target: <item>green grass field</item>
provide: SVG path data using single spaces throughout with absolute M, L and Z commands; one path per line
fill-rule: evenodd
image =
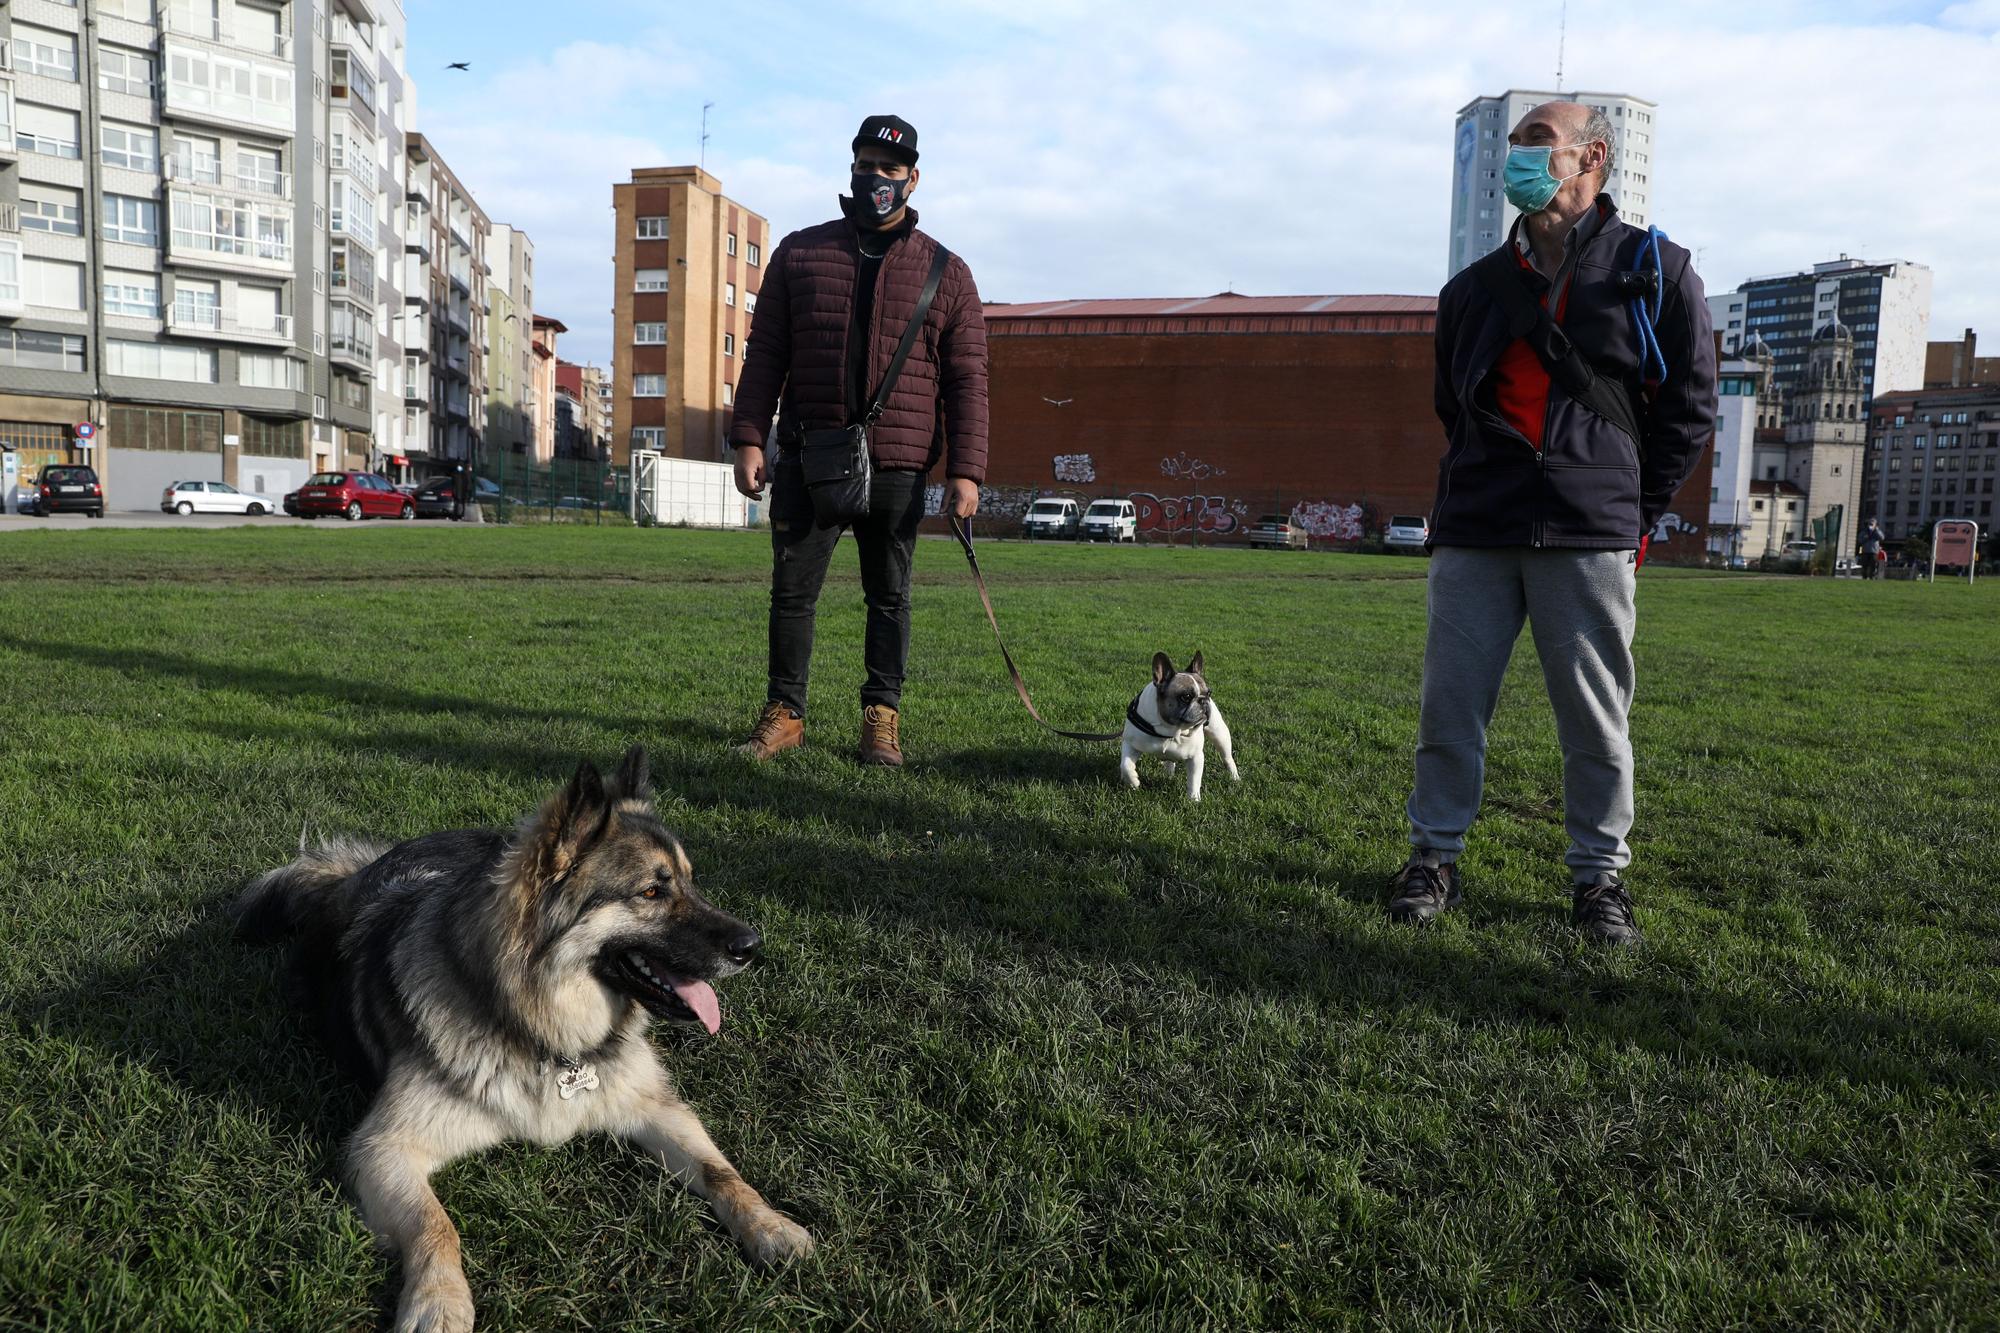
M 722 985 L 723 1031 L 655 1030 L 685 1093 L 748 1179 L 820 1238 L 814 1259 L 778 1277 L 750 1272 L 705 1209 L 632 1151 L 604 1141 L 502 1149 L 440 1174 L 484 1327 L 497 1329 L 1466 1328 L 2000 1328 L 2000 917 L 1994 879 L 2000 590 L 1642 573 L 1635 892 L 1651 945 L 1631 955 L 1583 949 L 1566 930 L 1558 753 L 1530 642 L 1521 643 L 1493 737 L 1487 805 L 1468 857 L 1466 909 L 1422 934 L 1383 921 L 1380 888 L 1400 860 L 1423 631 L 1421 561 L 1253 552 L 993 546 L 984 557 L 1005 624 L 1043 711 L 1061 725 L 1110 730 L 1157 650 L 1203 651 L 1237 737 L 1241 785 L 1213 768 L 1199 807 L 1151 767 L 1138 794 L 1115 785 L 1115 752 L 1038 735 L 1006 683 L 957 549 L 927 541 L 919 552 L 904 772 L 856 767 L 861 601 L 850 548 L 824 596 L 809 750 L 759 768 L 728 751 L 761 702 L 768 547 L 759 536 L 664 531 L 395 529 L 339 535 L 277 528 L 0 536 L 0 666 L 7 688 L 0 799 L 0 1328 L 372 1328 L 399 1280 L 340 1192 L 337 1147 L 361 1107 L 283 1006 L 275 956 L 235 945 L 221 910 L 243 879 L 289 856 L 302 827 L 390 836 L 513 820 L 575 768 L 639 741 L 711 897 L 765 931 L 770 965 Z

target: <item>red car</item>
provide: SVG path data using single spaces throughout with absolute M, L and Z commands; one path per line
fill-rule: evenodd
M 330 472 L 312 475 L 297 493 L 296 504 L 299 515 L 307 519 L 339 513 L 352 522 L 367 517 L 399 517 L 406 520 L 415 518 L 416 509 L 410 497 L 397 489 L 385 477 L 369 472 Z

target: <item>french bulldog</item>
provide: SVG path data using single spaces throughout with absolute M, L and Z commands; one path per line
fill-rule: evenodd
M 1189 800 L 1200 802 L 1207 739 L 1214 739 L 1232 781 L 1241 781 L 1233 756 L 1231 734 L 1203 676 L 1203 658 L 1199 650 L 1184 671 L 1176 672 L 1166 653 L 1156 653 L 1152 665 L 1152 678 L 1128 708 L 1119 771 L 1125 785 L 1136 790 L 1140 785 L 1136 760 L 1142 754 L 1157 754 L 1163 759 L 1170 778 L 1179 764 L 1186 763 Z

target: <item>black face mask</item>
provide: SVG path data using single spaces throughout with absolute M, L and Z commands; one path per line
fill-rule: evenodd
M 895 180 L 873 173 L 854 172 L 851 178 L 851 189 L 859 220 L 879 226 L 903 208 L 911 182 L 909 177 Z

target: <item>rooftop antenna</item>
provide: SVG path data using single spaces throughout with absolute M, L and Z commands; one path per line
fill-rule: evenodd
M 705 163 L 706 147 L 711 137 L 707 128 L 709 111 L 715 104 L 711 101 L 703 103 L 702 112 L 700 143 L 700 166 L 705 171 Z
M 1567 1 L 1563 0 L 1559 28 L 1559 37 L 1558 60 L 1556 70 L 1556 91 L 1559 95 L 1563 90 L 1563 75 L 1566 40 L 1566 27 Z

